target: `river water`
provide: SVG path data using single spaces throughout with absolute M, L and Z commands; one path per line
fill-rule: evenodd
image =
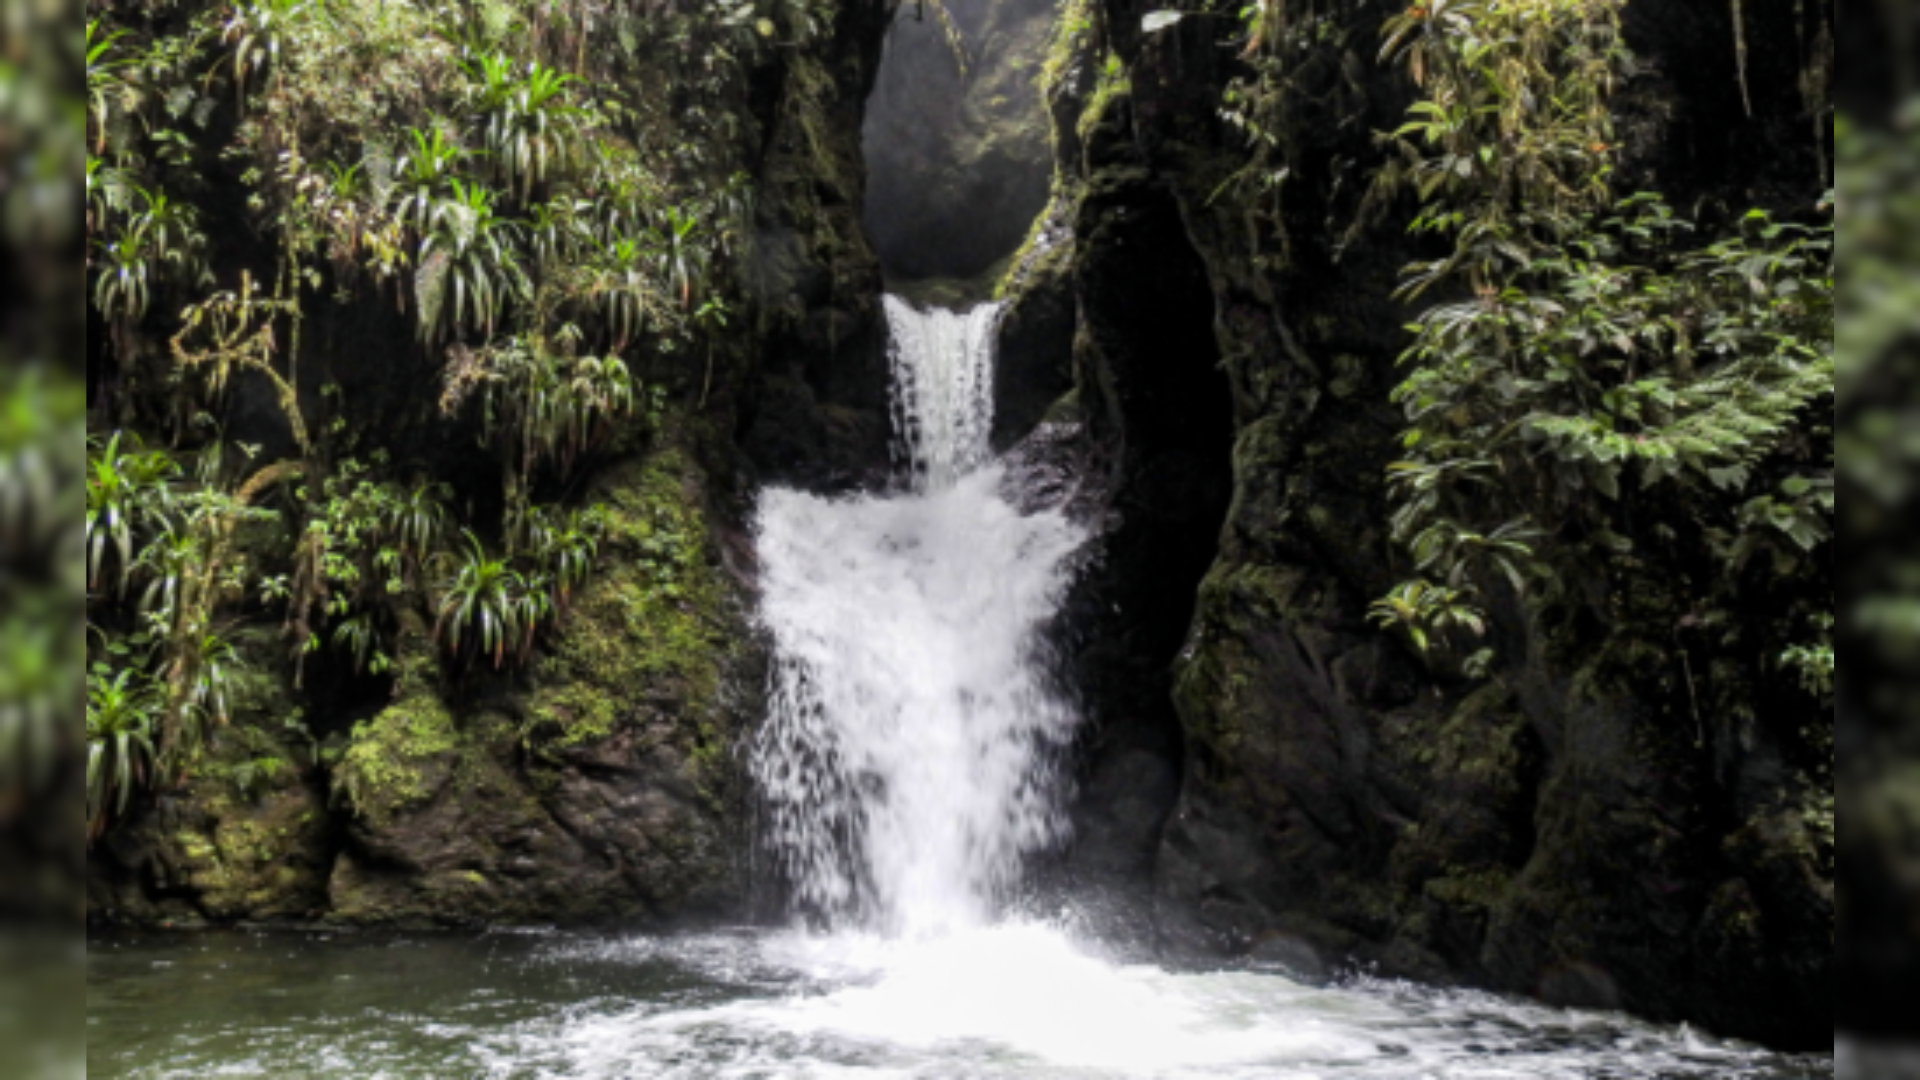
M 435 1078 L 603 1078 L 607 1080 L 1133 1080 L 1577 1080 L 1802 1080 L 1833 1075 L 1832 1057 L 1788 1058 L 1610 1015 L 1549 1010 L 1488 996 L 1366 981 L 1316 990 L 1269 971 L 1182 973 L 1117 960 L 1055 926 L 1007 923 L 923 939 L 746 931 L 665 938 L 598 939 L 532 934 L 399 938 L 210 934 L 96 940 L 88 955 L 88 1077 Z
M 762 799 L 769 872 L 794 899 L 794 928 L 624 939 L 519 932 L 466 937 L 200 935 L 96 940 L 88 956 L 89 1077 L 407 1077 L 953 1080 L 1335 1080 L 1651 1080 L 1831 1077 L 1833 1057 L 1785 1057 L 1615 1015 L 1558 1011 L 1489 995 L 1362 979 L 1311 987 L 1272 969 L 1168 970 L 1079 934 L 1071 910 L 1035 913 L 1015 905 L 1023 859 L 1066 839 L 1058 761 L 1077 723 L 1071 700 L 1052 679 L 1041 634 L 1067 588 L 1086 533 L 1056 510 L 1028 511 L 991 453 L 994 307 L 927 312 L 888 297 L 899 483 L 895 490 L 833 500 L 784 489 L 763 493 L 755 522 L 762 565 L 762 618 L 776 646 L 769 717 L 748 755 Z

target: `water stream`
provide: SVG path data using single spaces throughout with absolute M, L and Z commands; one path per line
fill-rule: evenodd
M 1072 913 L 1009 910 L 1024 857 L 1063 839 L 1062 791 L 1053 765 L 1076 719 L 1049 679 L 1038 634 L 1059 602 L 1084 534 L 1058 512 L 1020 513 L 985 442 L 991 424 L 992 306 L 966 313 L 923 312 L 889 299 L 901 483 L 895 491 L 838 499 L 770 489 L 757 510 L 766 622 L 777 648 L 771 716 L 752 752 L 775 868 L 794 896 L 795 928 L 618 940 L 553 934 L 333 939 L 238 934 L 97 941 L 88 958 L 89 1076 L 632 1078 L 636 1080 L 1339 1080 L 1807 1080 L 1834 1075 L 1831 1056 L 1787 1057 L 1613 1014 L 1560 1011 L 1496 996 L 1356 978 L 1327 988 L 1301 984 L 1274 970 L 1173 971 L 1118 955 L 1074 931 Z
M 1056 511 L 1022 516 L 1003 495 L 1006 474 L 990 462 L 993 304 L 962 314 L 919 310 L 889 296 L 895 429 L 905 491 L 834 500 L 781 489 L 764 493 L 757 520 L 763 584 L 762 617 L 776 644 L 771 714 L 752 755 L 754 771 L 767 806 L 772 849 L 803 910 L 833 923 L 913 936 L 983 925 L 1017 874 L 1022 856 L 1061 837 L 1060 807 L 1050 766 L 1074 721 L 1037 661 L 1037 630 L 1057 606 L 1081 532 Z

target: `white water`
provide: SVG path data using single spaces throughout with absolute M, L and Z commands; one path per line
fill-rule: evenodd
M 981 925 L 1013 882 L 1023 856 L 1061 839 L 1062 823 L 1051 762 L 1071 732 L 1075 716 L 1053 691 L 1036 655 L 1036 631 L 1056 608 L 1081 531 L 1056 512 L 1020 515 L 1003 496 L 1004 471 L 990 463 L 992 338 L 998 307 L 985 304 L 966 315 L 920 311 L 889 296 L 896 442 L 912 484 L 906 493 L 834 500 L 778 489 L 762 495 L 757 522 L 764 591 L 761 613 L 777 647 L 771 713 L 753 753 L 753 768 L 766 805 L 771 846 L 803 909 L 836 922 L 910 936 Z
M 1184 973 L 1099 960 L 1054 927 L 1010 922 L 935 938 L 904 940 L 851 935 L 694 938 L 564 950 L 564 964 L 642 964 L 695 972 L 745 992 L 732 1000 L 670 1007 L 608 1008 L 487 1033 L 482 1041 L 494 1075 L 569 1078 L 685 1078 L 689 1080 L 1468 1080 L 1809 1080 L 1832 1075 L 1831 1058 L 1788 1059 L 1677 1028 L 1662 1028 L 1614 1015 L 1550 1009 L 1482 994 L 1370 981 L 1337 988 L 1307 987 L 1278 974 L 1247 971 Z
M 982 304 L 963 314 L 940 309 L 923 311 L 895 296 L 886 296 L 884 302 L 889 328 L 890 390 L 896 449 L 922 492 L 946 492 L 989 459 L 988 441 L 993 419 L 993 340 L 1002 308 L 1000 304 Z

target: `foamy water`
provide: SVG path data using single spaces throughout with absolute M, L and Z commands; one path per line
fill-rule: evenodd
M 1487 995 L 1370 981 L 1318 989 L 1263 971 L 1177 972 L 1115 961 L 1055 926 L 1016 921 L 929 937 L 748 931 L 623 940 L 523 934 L 403 938 L 210 934 L 96 941 L 88 954 L 88 1077 L 485 1078 L 508 1080 L 1307 1080 L 1821 1080 L 1835 1075 L 1832 1056 L 1786 1057 L 1616 1015 L 1549 1009 Z
M 1466 1080 L 1772 1078 L 1831 1075 L 1831 1060 L 1782 1058 L 1753 1048 L 1704 1038 L 1684 1028 L 1656 1028 L 1615 1015 L 1547 1009 L 1483 994 L 1437 991 L 1397 983 L 1361 982 L 1338 988 L 1311 988 L 1269 971 L 1178 972 L 1099 959 L 1054 927 L 1018 922 L 927 939 L 788 934 L 737 941 L 715 951 L 713 939 L 594 947 L 595 955 L 687 962 L 748 980 L 794 981 L 786 993 L 688 1010 L 641 1009 L 567 1022 L 537 1024 L 500 1046 L 500 1063 L 540 1061 L 536 1076 L 572 1077 L 997 1078 L 1188 1080 L 1310 1080 L 1333 1077 Z
M 908 490 L 833 500 L 782 489 L 763 493 L 756 520 L 763 589 L 760 617 L 772 633 L 776 653 L 770 715 L 753 749 L 752 764 L 765 807 L 767 841 L 801 912 L 842 925 L 913 935 L 984 924 L 1017 876 L 1022 858 L 1063 838 L 1060 787 L 1053 765 L 1076 720 L 1048 677 L 1037 632 L 1058 607 L 1083 532 L 1056 511 L 1022 515 L 1006 499 L 1006 473 L 990 462 L 992 329 L 998 311 L 989 304 L 966 315 L 920 311 L 888 298 L 893 338 L 895 423 Z

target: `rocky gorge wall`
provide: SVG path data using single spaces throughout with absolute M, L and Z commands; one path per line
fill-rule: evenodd
M 1125 918 L 1176 953 L 1245 955 L 1314 975 L 1355 963 L 1386 974 L 1515 990 L 1565 1005 L 1619 1008 L 1802 1049 L 1828 1045 L 1834 905 L 1830 801 L 1832 714 L 1798 693 L 1768 691 L 1764 661 L 1728 659 L 1674 637 L 1689 599 L 1627 576 L 1593 584 L 1639 597 L 1655 615 L 1551 637 L 1511 611 L 1496 613 L 1504 669 L 1481 682 L 1430 671 L 1407 646 L 1370 625 L 1367 608 L 1405 569 L 1388 538 L 1384 477 L 1401 419 L 1387 399 L 1412 311 L 1390 297 L 1419 243 L 1384 227 L 1349 236 L 1380 154 L 1372 134 L 1399 126 L 1411 90 L 1372 58 L 1386 10 L 1365 1 L 1296 6 L 1320 42 L 1289 68 L 1282 248 L 1223 192 L 1244 160 L 1241 135 L 1221 119 L 1222 92 L 1243 74 L 1226 15 L 1193 17 L 1149 34 L 1141 22 L 1157 2 L 1068 4 L 1048 86 L 1059 166 L 1054 216 L 1071 234 L 1027 252 L 1012 275 L 1006 349 L 1022 356 L 1035 340 L 1072 340 L 1074 393 L 1063 405 L 1085 423 L 1086 469 L 1103 483 L 1114 526 L 1077 617 L 1079 677 L 1090 715 L 1068 880 L 1135 897 Z M 1785 8 L 1753 13 L 1746 80 L 1760 90 L 1746 117 L 1732 48 L 1733 28 L 1725 7 L 1638 0 L 1626 6 L 1626 35 L 1641 64 L 1617 106 L 1627 148 L 1619 189 L 1797 212 L 1820 198 L 1819 168 L 1797 87 L 1807 29 Z

